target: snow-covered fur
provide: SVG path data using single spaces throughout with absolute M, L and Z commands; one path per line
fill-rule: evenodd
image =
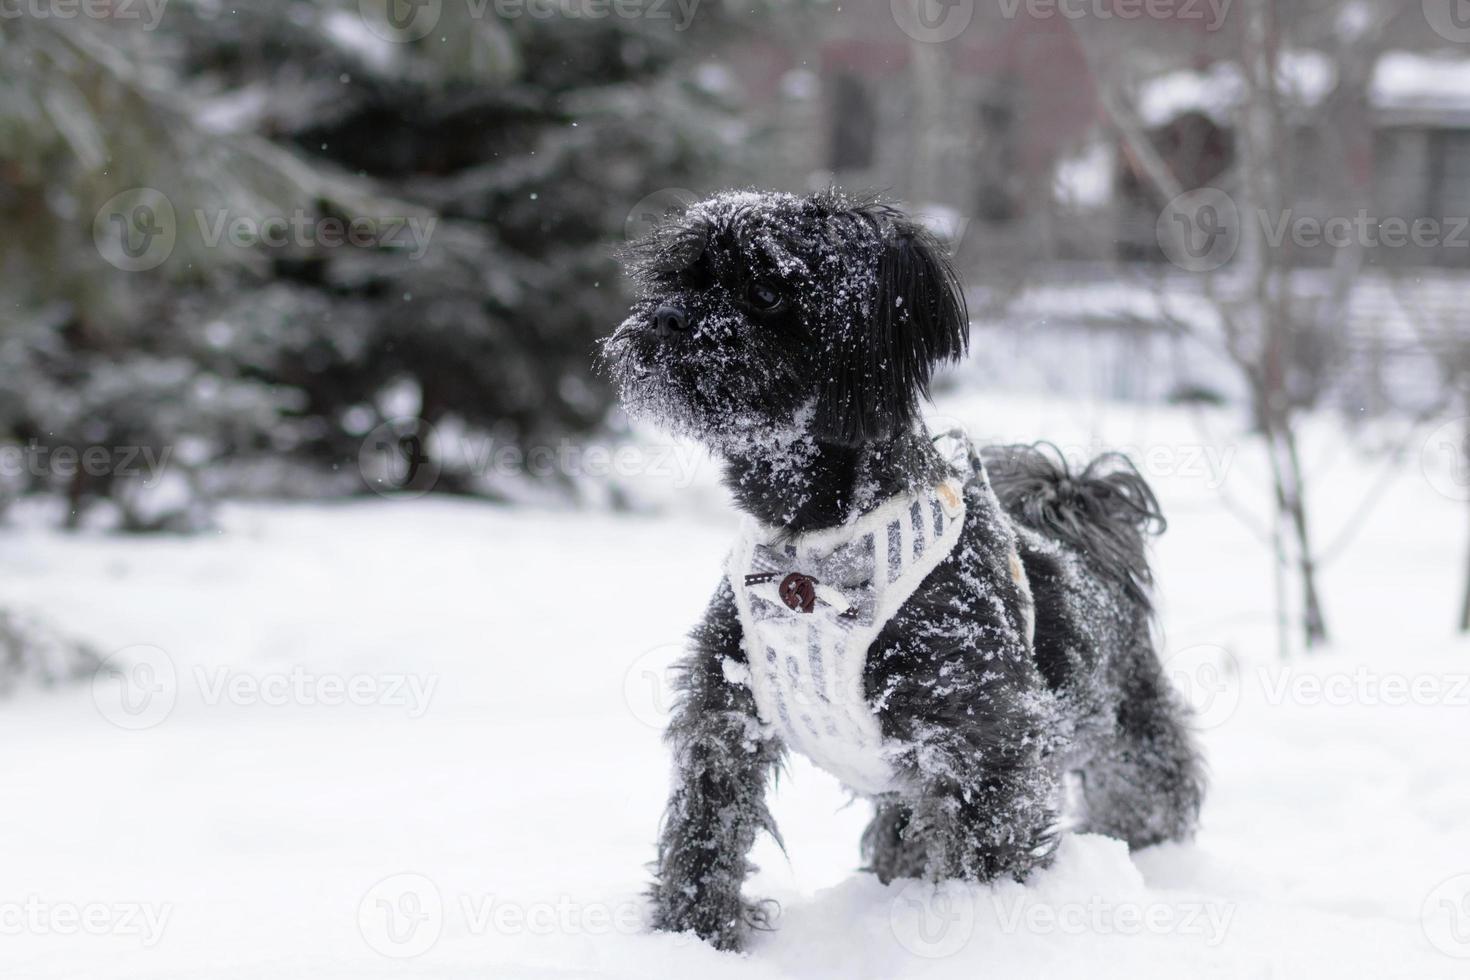
M 813 618 L 868 613 L 839 553 L 865 518 L 947 486 L 962 486 L 959 535 L 946 534 L 942 557 L 893 609 L 876 599 L 861 662 L 861 695 L 882 739 L 882 778 L 847 777 L 876 807 L 861 844 L 867 867 L 886 882 L 901 877 L 988 879 L 1023 875 L 1049 860 L 1063 822 L 1063 776 L 1078 773 L 1086 801 L 1066 824 L 1142 846 L 1191 834 L 1203 793 L 1200 763 L 1186 731 L 1184 709 L 1165 681 L 1151 641 L 1145 537 L 1163 522 L 1143 479 L 1121 457 L 1106 457 L 1074 476 L 1060 459 L 1039 448 L 1004 447 L 947 459 L 917 419 L 933 368 L 967 350 L 968 320 L 960 286 L 940 245 L 896 208 L 830 191 L 810 197 L 739 191 L 711 197 L 633 246 L 627 259 L 641 298 L 603 349 L 628 410 L 705 441 L 723 459 L 726 483 L 769 549 L 748 583 L 738 550 L 705 615 L 677 674 L 678 701 L 667 736 L 674 754 L 673 790 L 662 825 L 651 895 L 657 928 L 698 933 L 721 948 L 740 949 L 750 929 L 770 927 L 774 906 L 742 898 L 750 848 L 761 830 L 780 839 L 764 798 L 789 747 L 841 770 L 857 743 L 845 742 L 830 757 L 795 738 L 753 672 L 795 653 L 800 631 L 766 644 L 741 589 L 777 587 L 766 599 Z M 842 692 L 788 678 L 787 690 L 818 701 Z

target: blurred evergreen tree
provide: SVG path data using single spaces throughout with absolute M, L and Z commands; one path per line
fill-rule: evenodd
M 357 463 L 365 435 L 392 416 L 416 416 L 438 430 L 523 447 L 590 433 L 606 421 L 610 393 L 590 369 L 594 341 L 618 320 L 624 301 L 608 244 L 620 240 L 633 204 L 658 189 L 738 182 L 745 137 L 719 71 L 701 66 L 701 54 L 753 19 L 752 6 L 704 0 L 684 24 L 677 4 L 649 5 L 665 16 L 588 18 L 548 3 L 370 0 L 257 0 L 249 5 L 173 0 L 151 30 L 140 20 L 14 19 L 0 25 L 0 215 L 12 233 L 0 242 L 0 270 L 6 284 L 0 327 L 0 438 L 46 447 L 137 446 L 170 453 L 167 478 L 147 487 L 116 473 L 22 473 L 20 492 L 49 489 L 66 495 L 73 524 L 93 500 L 111 500 L 128 529 L 198 527 L 200 498 L 247 489 L 333 493 L 364 489 Z M 466 463 L 460 439 L 429 440 L 443 489 L 495 495 L 505 489 Z M 340 245 L 287 231 L 284 242 L 231 241 L 231 221 L 252 229 L 273 216 L 319 231 L 358 221 L 365 241 Z M 130 255 L 125 244 L 164 250 L 166 258 Z

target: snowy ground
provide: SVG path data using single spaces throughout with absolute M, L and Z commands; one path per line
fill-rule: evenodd
M 0 973 L 29 980 L 438 977 L 575 978 L 1217 977 L 1454 977 L 1470 971 L 1470 646 L 1452 638 L 1464 529 L 1463 474 L 1421 468 L 1416 442 L 1382 505 L 1324 576 L 1335 649 L 1282 664 L 1276 656 L 1266 553 L 1231 510 L 1259 513 L 1262 460 L 1219 415 L 1207 440 L 1185 414 L 1058 403 L 968 400 L 943 406 L 979 436 L 1121 443 L 1140 453 L 1174 523 L 1158 549 L 1167 655 L 1198 707 L 1213 778 L 1198 842 L 1132 854 L 1104 837 L 1070 839 L 1054 867 L 1025 886 L 885 888 L 854 870 L 866 806 L 798 759 L 775 802 L 791 856 L 761 843 L 751 893 L 781 900 L 780 928 L 737 957 L 682 937 L 643 934 L 638 896 L 668 778 L 657 728 L 666 703 L 656 678 L 710 593 L 732 525 L 705 466 L 672 514 L 631 518 L 519 511 L 441 500 L 229 508 L 221 534 L 200 540 L 68 536 L 24 527 L 0 531 L 0 602 L 30 605 L 117 656 L 124 673 L 62 691 L 29 691 L 1 706 Z M 1327 425 L 1309 442 L 1325 543 L 1348 518 L 1373 474 Z

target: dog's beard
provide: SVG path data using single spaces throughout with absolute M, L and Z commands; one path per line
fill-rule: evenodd
M 661 343 L 648 337 L 648 313 L 641 311 L 629 317 L 605 343 L 602 352 L 628 416 L 649 422 L 671 433 L 696 440 L 714 452 L 727 455 L 767 443 L 775 433 L 788 433 L 803 428 L 801 379 L 796 367 L 752 356 L 747 336 L 749 325 L 737 312 L 702 316 L 685 342 Z

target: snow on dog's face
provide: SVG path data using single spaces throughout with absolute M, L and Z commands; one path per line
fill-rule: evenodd
M 965 353 L 969 324 L 959 284 L 941 246 L 923 229 L 889 206 L 832 192 L 803 197 L 774 193 L 730 192 L 704 200 L 629 247 L 625 259 L 638 294 L 630 316 L 604 343 L 603 357 L 610 366 L 626 409 L 725 451 L 792 431 L 826 442 L 854 445 L 896 434 L 913 426 L 934 365 Z

